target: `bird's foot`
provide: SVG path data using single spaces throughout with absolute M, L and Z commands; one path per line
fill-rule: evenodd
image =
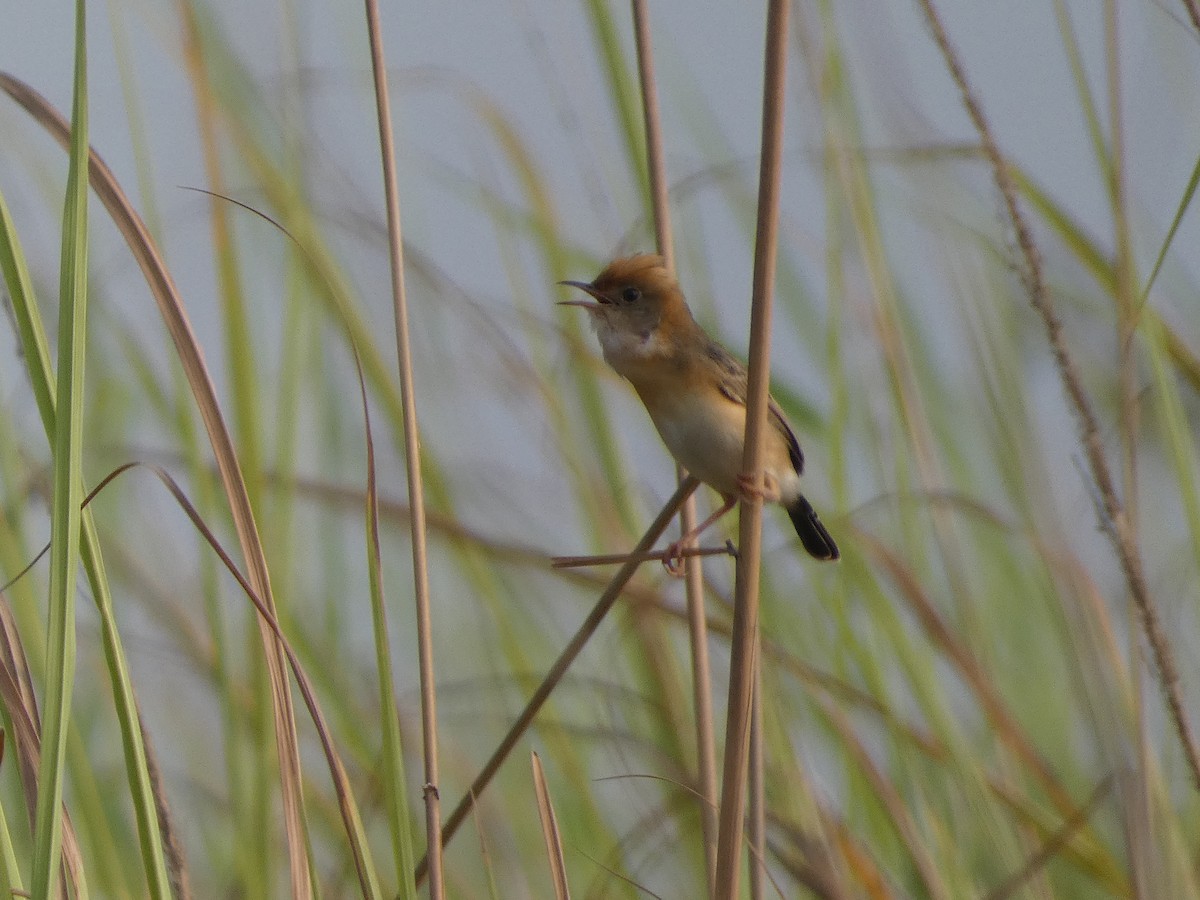
M 676 578 L 682 578 L 684 574 L 684 558 L 683 551 L 686 545 L 681 541 L 672 542 L 663 552 L 662 564 L 667 573 Z

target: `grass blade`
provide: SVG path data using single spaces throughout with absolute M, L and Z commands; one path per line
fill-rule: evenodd
M 1198 185 L 1200 185 L 1200 157 L 1198 157 L 1191 174 L 1183 195 L 1154 264 L 1153 268 L 1141 293 L 1139 306 L 1144 305 L 1155 282 L 1168 252 L 1184 216 L 1190 206 Z
M 126 658 L 115 623 L 111 593 L 104 571 L 98 536 L 91 512 L 85 508 L 81 515 L 81 557 L 101 620 L 102 638 L 121 729 L 133 806 L 137 817 L 144 864 L 151 897 L 170 897 L 168 872 L 157 818 L 156 805 L 166 803 L 165 795 L 156 801 L 152 791 L 142 729 Z M 55 422 L 55 391 L 47 341 L 25 260 L 4 200 L 0 195 L 0 266 L 8 288 L 26 362 L 27 372 L 48 439 L 53 441 Z
M 89 172 L 92 186 L 128 245 L 145 278 L 171 338 L 208 434 L 252 585 L 274 616 L 275 606 L 266 557 L 239 460 L 200 347 L 175 284 L 151 236 L 113 174 L 95 151 L 91 152 Z M 308 898 L 312 891 L 307 857 L 298 743 L 293 705 L 287 681 L 286 662 L 276 636 L 264 621 L 259 623 L 270 680 L 285 829 L 288 836 L 288 854 L 293 896 Z M 41 95 L 16 78 L 0 73 L 0 86 L 20 104 L 63 146 L 69 142 L 69 129 L 55 109 Z
M 368 570 L 378 679 L 383 753 L 382 765 L 386 807 L 399 893 L 404 900 L 415 897 L 414 858 L 411 833 L 408 823 L 408 803 L 403 755 L 383 588 L 382 558 L 379 533 L 379 499 L 377 489 L 375 455 L 364 375 L 356 357 L 357 370 L 363 409 L 367 453 L 366 518 Z
M 541 761 L 537 753 L 533 752 L 530 756 L 537 804 L 556 900 L 569 900 L 570 896 L 561 837 L 557 821 Z
M 79 554 L 82 487 L 81 456 L 88 282 L 87 155 L 88 148 L 86 22 L 84 1 L 77 0 L 75 14 L 75 67 L 67 190 L 63 218 L 60 281 L 57 399 L 53 447 L 53 490 L 51 524 L 50 587 L 47 644 L 47 662 L 31 888 L 34 897 L 48 897 L 55 894 L 62 846 L 62 805 L 66 747 L 75 664 L 75 593 Z

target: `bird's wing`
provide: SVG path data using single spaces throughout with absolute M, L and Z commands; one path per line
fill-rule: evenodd
M 798 475 L 803 474 L 804 457 L 797 438 L 784 417 L 782 410 L 773 397 L 768 397 L 768 417 L 770 424 L 782 433 L 788 445 L 789 457 L 793 467 Z
M 705 352 L 709 359 L 715 363 L 720 372 L 718 388 L 726 398 L 745 407 L 748 390 L 748 374 L 745 366 L 715 341 L 709 340 Z M 768 423 L 784 437 L 788 446 L 789 458 L 797 474 L 802 474 L 804 461 L 803 456 L 798 440 L 788 424 L 780 407 L 773 397 L 768 397 Z

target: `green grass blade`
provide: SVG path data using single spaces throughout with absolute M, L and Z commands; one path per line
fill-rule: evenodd
M 1171 461 L 1174 467 L 1179 499 L 1182 506 L 1191 542 L 1193 557 L 1200 561 L 1200 498 L 1195 477 L 1196 463 L 1196 447 L 1185 409 L 1176 383 L 1171 377 L 1169 366 L 1168 330 L 1161 320 L 1147 319 L 1144 330 L 1146 337 L 1158 404 L 1160 410 L 1164 444 L 1169 449 Z
M 111 594 L 91 511 L 83 510 L 80 518 L 82 531 L 80 553 L 100 616 L 103 644 L 120 725 L 131 792 L 130 797 L 138 823 L 142 854 L 150 895 L 156 898 L 171 896 L 168 873 L 150 781 L 137 705 L 126 658 L 116 626 Z M 40 316 L 26 262 L 4 199 L 0 195 L 0 268 L 8 288 L 25 358 L 28 377 L 49 441 L 55 441 L 56 397 L 47 338 Z
M 85 6 L 83 0 L 76 0 L 74 93 L 67 188 L 64 212 L 60 288 L 57 408 L 54 433 L 49 615 L 39 791 L 37 798 L 31 894 L 36 897 L 50 897 L 55 891 L 62 846 L 62 804 L 66 741 L 75 665 L 75 584 L 79 558 L 82 490 L 81 453 L 87 295 L 88 232 L 87 211 L 87 186 L 88 146 Z
M 1190 206 L 1200 180 L 1200 157 L 1198 157 L 1175 215 L 1156 260 L 1153 269 L 1141 294 L 1139 306 L 1144 304 L 1155 282 L 1184 215 Z
M 365 383 L 360 365 L 358 372 L 363 408 L 367 454 L 366 525 L 367 561 L 379 690 L 384 797 L 400 899 L 409 900 L 416 897 L 416 886 L 412 875 L 415 865 L 411 831 L 409 827 L 406 782 L 398 710 L 394 685 L 394 668 L 390 648 L 384 599 L 375 457 Z
M 0 193 L 0 271 L 12 301 L 11 305 L 35 398 L 42 420 L 50 435 L 55 419 L 55 397 L 50 375 L 53 371 L 46 335 L 35 303 L 33 285 L 22 249 L 4 197 Z
M 644 210 L 650 208 L 649 180 L 641 142 L 642 134 L 638 102 L 638 93 L 631 68 L 626 59 L 612 12 L 608 4 L 592 0 L 586 6 L 610 95 L 615 107 L 626 154 L 628 171 L 636 175 L 638 187 L 642 194 Z
M 17 892 L 22 891 L 21 872 L 14 849 L 6 815 L 0 803 L 0 889 L 5 897 L 18 896 Z M 4 745 L 3 732 L 0 732 L 0 751 Z

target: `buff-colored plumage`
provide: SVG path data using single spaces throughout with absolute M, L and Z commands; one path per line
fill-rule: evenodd
M 567 302 L 587 309 L 608 364 L 632 383 L 668 449 L 684 468 L 724 496 L 727 510 L 747 486 L 742 470 L 747 374 L 744 365 L 708 336 L 693 317 L 677 281 L 658 255 L 642 254 L 613 260 L 591 283 L 563 282 L 587 292 L 594 300 Z M 771 399 L 764 450 L 765 499 L 779 502 L 786 507 L 808 553 L 819 559 L 838 559 L 838 548 L 799 489 L 804 460 L 798 442 L 775 401 Z

